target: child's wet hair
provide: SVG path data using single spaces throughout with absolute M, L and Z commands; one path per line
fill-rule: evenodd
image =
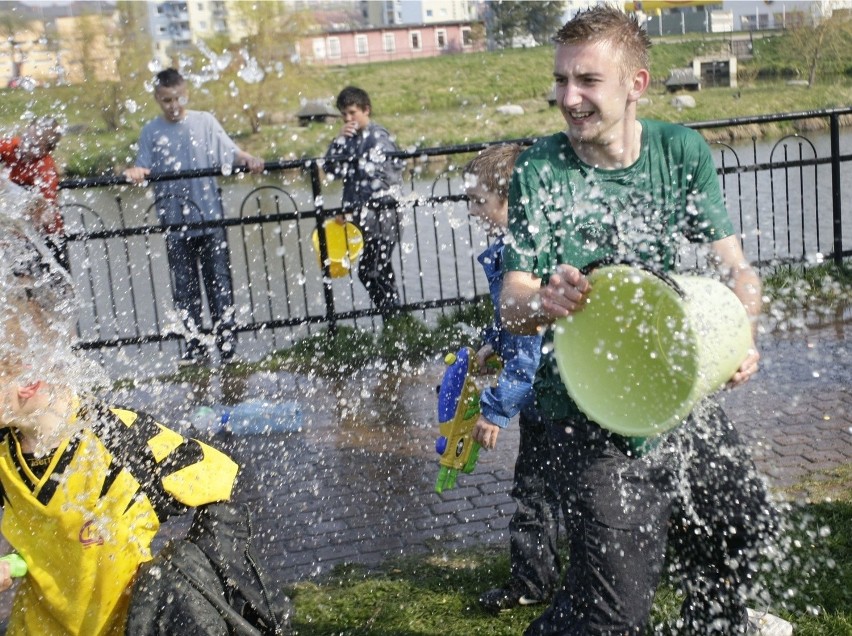
M 520 144 L 510 143 L 490 146 L 486 148 L 464 166 L 463 173 L 465 177 L 470 176 L 474 177 L 476 184 L 482 186 L 486 191 L 495 193 L 502 200 L 508 199 L 508 192 L 515 163 L 518 157 L 524 149 Z

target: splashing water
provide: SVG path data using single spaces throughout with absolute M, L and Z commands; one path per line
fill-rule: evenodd
M 0 365 L 5 373 L 4 383 L 22 386 L 40 381 L 52 398 L 49 403 L 59 403 L 55 396 L 62 394 L 82 394 L 91 392 L 93 386 L 105 384 L 105 374 L 100 367 L 76 353 L 71 347 L 77 313 L 78 301 L 69 274 L 60 267 L 43 241 L 32 228 L 32 219 L 39 206 L 39 199 L 11 183 L 0 180 L 0 331 Z M 37 445 L 35 450 L 38 455 L 50 449 Z M 2 413 L 5 422 L 11 413 Z M 37 413 L 17 417 L 35 417 Z M 69 421 L 71 416 L 69 412 L 64 414 Z
M 244 61 L 242 68 L 237 73 L 238 77 L 249 84 L 253 84 L 260 83 L 265 77 L 265 72 L 260 66 L 256 59 L 252 58 L 246 49 L 241 49 L 240 54 Z

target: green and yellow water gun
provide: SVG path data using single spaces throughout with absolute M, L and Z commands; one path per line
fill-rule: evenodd
M 436 442 L 436 452 L 441 455 L 439 471 L 435 486 L 436 492 L 440 493 L 444 490 L 454 488 L 459 470 L 468 474 L 474 470 L 481 446 L 472 439 L 472 431 L 480 412 L 480 391 L 473 379 L 477 364 L 476 358 L 472 349 L 465 347 L 454 353 L 447 354 L 444 361 L 447 365 L 438 393 L 438 415 L 440 435 Z

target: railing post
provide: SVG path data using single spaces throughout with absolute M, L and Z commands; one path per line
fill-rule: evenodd
M 832 191 L 833 226 L 833 241 L 834 261 L 837 266 L 842 265 L 843 255 L 842 226 L 842 207 L 840 165 L 840 132 L 839 117 L 838 113 L 831 113 L 830 118 L 830 137 L 831 159 Z
M 330 332 L 334 332 L 336 328 L 335 311 L 331 276 L 328 258 L 328 250 L 326 237 L 323 227 L 325 219 L 321 182 L 318 161 L 312 161 L 309 166 L 312 191 L 316 215 L 319 250 L 323 274 L 323 292 L 326 310 L 326 318 Z

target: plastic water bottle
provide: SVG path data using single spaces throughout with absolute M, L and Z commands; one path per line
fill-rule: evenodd
M 194 429 L 202 433 L 212 435 L 220 431 L 224 426 L 227 421 L 227 413 L 221 414 L 211 407 L 207 406 L 199 406 L 190 419 L 190 423 Z
M 258 435 L 279 432 L 297 432 L 302 430 L 303 418 L 299 405 L 295 402 L 266 402 L 258 400 L 251 400 L 235 405 L 230 412 L 225 414 L 223 418 L 226 428 L 236 435 Z

